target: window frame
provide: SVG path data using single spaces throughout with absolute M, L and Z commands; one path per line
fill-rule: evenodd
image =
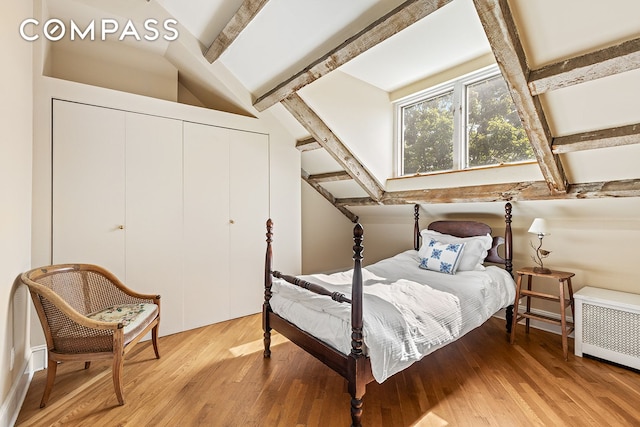
M 425 175 L 459 171 L 490 167 L 494 165 L 488 165 L 473 167 L 469 167 L 467 128 L 468 124 L 467 103 L 467 86 L 502 75 L 498 66 L 494 64 L 415 93 L 394 102 L 394 136 L 396 148 L 394 152 L 396 156 L 395 167 L 396 177 L 408 177 L 416 175 Z M 453 157 L 452 168 L 447 170 L 410 174 L 404 174 L 404 143 L 403 136 L 404 132 L 403 113 L 404 108 L 442 96 L 449 92 L 453 92 Z

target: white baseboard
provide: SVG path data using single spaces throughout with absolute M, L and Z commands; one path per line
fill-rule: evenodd
M 28 390 L 33 374 L 31 367 L 31 359 L 24 362 L 22 369 L 22 373 L 18 379 L 11 388 L 5 400 L 0 408 L 0 426 L 14 426 L 17 419 Z

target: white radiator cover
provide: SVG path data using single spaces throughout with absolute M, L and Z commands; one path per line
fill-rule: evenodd
M 574 347 L 576 356 L 590 355 L 636 369 L 640 369 L 640 295 L 591 287 L 584 287 L 574 294 L 575 310 L 575 342 Z

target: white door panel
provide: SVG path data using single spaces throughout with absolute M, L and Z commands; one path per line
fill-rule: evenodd
M 264 297 L 264 267 L 266 222 L 268 218 L 269 190 L 268 151 L 268 135 L 235 131 L 230 150 L 230 216 L 233 221 L 230 240 L 230 269 L 231 273 L 230 294 L 233 303 L 231 307 L 231 318 L 238 317 L 259 312 L 261 310 Z
M 126 240 L 126 279 L 129 286 L 141 292 L 158 293 L 162 296 L 162 335 L 183 331 L 183 311 L 182 260 L 183 248 L 182 211 L 182 121 L 140 114 L 126 113 L 126 220 L 125 224 Z
M 52 149 L 53 156 L 52 233 L 52 245 L 53 263 L 89 263 L 101 265 L 123 280 L 125 272 L 124 230 L 120 229 L 125 220 L 124 180 L 125 132 L 124 112 L 69 102 L 55 100 L 53 107 L 53 126 Z
M 185 286 L 190 290 L 185 293 L 185 324 L 189 329 L 229 319 L 229 309 L 230 305 L 228 285 L 229 279 L 229 156 L 228 131 L 221 128 L 191 123 L 184 123 L 184 186 Z

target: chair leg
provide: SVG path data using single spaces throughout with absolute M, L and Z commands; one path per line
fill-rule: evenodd
M 114 358 L 112 370 L 113 380 L 115 392 L 119 403 L 119 405 L 124 405 L 123 389 L 122 385 L 123 373 L 124 355 L 122 351 L 118 351 L 115 355 Z
M 152 330 L 152 341 L 155 354 L 157 359 L 161 358 L 160 357 L 158 343 L 158 333 L 159 325 L 156 325 Z
M 90 361 L 86 361 L 85 364 L 85 369 L 84 367 L 85 371 L 87 369 L 89 369 L 91 363 Z
M 57 362 L 53 360 L 49 357 L 48 361 L 47 374 L 47 379 L 42 399 L 40 404 L 40 408 L 44 408 L 46 405 L 50 396 L 51 391 L 54 384 L 57 368 Z

